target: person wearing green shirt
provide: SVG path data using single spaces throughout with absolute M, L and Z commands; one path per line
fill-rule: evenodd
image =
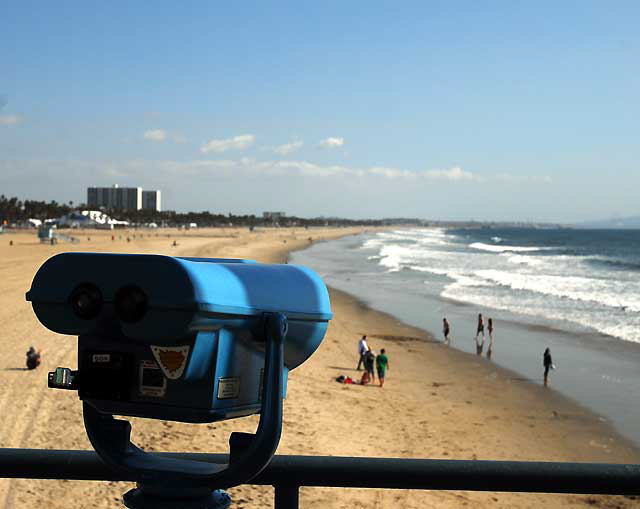
M 389 369 L 389 363 L 388 358 L 385 353 L 385 349 L 382 349 L 380 354 L 376 358 L 376 364 L 379 381 L 380 387 L 383 387 L 384 383 L 385 375 L 387 369 Z

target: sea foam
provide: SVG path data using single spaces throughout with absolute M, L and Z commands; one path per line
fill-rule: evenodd
M 510 251 L 511 252 L 532 252 L 545 250 L 545 248 L 537 247 L 516 246 L 502 245 L 492 245 L 479 242 L 475 242 L 470 244 L 469 243 L 469 247 L 474 249 L 498 253 Z
M 490 238 L 495 244 L 465 241 L 472 234 L 452 234 L 442 229 L 417 229 L 382 232 L 364 242 L 362 248 L 375 251 L 367 257 L 373 263 L 377 263 L 389 273 L 400 273 L 396 277 L 409 277 L 402 274 L 407 270 L 433 276 L 425 281 L 432 288 L 439 283 L 441 297 L 480 306 L 507 311 L 520 315 L 571 323 L 630 341 L 640 342 L 640 274 L 632 263 L 607 256 L 575 254 L 571 248 L 510 244 L 508 236 Z

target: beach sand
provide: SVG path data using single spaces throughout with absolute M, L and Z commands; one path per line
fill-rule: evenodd
M 338 291 L 331 291 L 334 318 L 319 350 L 306 363 L 290 374 L 279 454 L 326 455 L 421 458 L 527 460 L 638 463 L 640 454 L 597 416 L 548 388 L 537 386 L 478 357 L 443 346 L 425 332 L 402 324 L 392 316 L 370 310 L 356 299 Z M 362 229 L 297 229 L 257 230 L 222 229 L 181 232 L 176 230 L 104 232 L 95 231 L 73 232 L 82 241 L 78 244 L 39 245 L 34 233 L 0 234 L 0 346 L 0 447 L 64 449 L 90 449 L 82 424 L 81 405 L 74 392 L 48 390 L 46 386 L 46 372 L 58 366 L 76 367 L 76 339 L 48 332 L 37 320 L 24 296 L 38 267 L 53 254 L 64 251 L 132 252 L 213 257 L 243 257 L 265 262 L 285 262 L 290 251 L 304 248 L 313 242 L 353 233 Z M 459 507 L 640 507 L 640 501 L 630 497 L 382 490 L 350 490 L 302 488 L 300 506 L 305 508 L 348 507 L 454 508 Z M 0 479 L 0 508 L 58 507 L 62 508 L 121 507 L 121 495 L 134 486 L 130 483 L 12 480 Z M 226 452 L 230 431 L 255 431 L 257 416 L 242 419 L 202 425 L 133 419 L 133 440 L 147 450 L 210 452 Z M 385 387 L 343 385 L 334 381 L 339 374 L 357 376 L 357 341 L 365 333 L 374 349 L 386 348 L 390 363 Z M 273 490 L 267 487 L 245 486 L 230 490 L 236 507 L 269 507 L 273 501 Z M 23 370 L 25 352 L 31 344 L 44 351 L 42 367 L 30 372 Z

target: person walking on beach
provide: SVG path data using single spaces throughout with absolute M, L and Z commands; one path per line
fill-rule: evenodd
M 482 354 L 485 338 L 484 327 L 484 323 L 483 319 L 482 314 L 479 314 L 478 317 L 477 330 L 475 339 L 477 355 L 481 355 Z M 481 333 L 482 337 L 482 342 L 477 341 Z
M 555 366 L 553 364 L 552 359 L 549 348 L 546 348 L 543 355 L 544 375 L 544 386 L 548 386 L 548 374 L 550 369 L 555 369 Z
M 381 353 L 376 357 L 376 364 L 379 381 L 379 384 L 381 388 L 383 387 L 385 378 L 386 370 L 389 369 L 389 362 L 385 352 L 385 349 L 381 349 Z
M 363 335 L 359 342 L 358 346 L 359 360 L 357 367 L 358 372 L 361 368 L 361 364 L 362 366 L 365 362 L 365 355 L 369 349 L 366 339 L 366 335 Z
M 364 362 L 365 370 L 369 375 L 372 382 L 375 382 L 374 366 L 376 357 L 370 346 L 364 356 L 365 357 Z
M 450 331 L 450 326 L 446 318 L 447 317 L 443 318 L 443 327 L 444 343 L 448 345 L 450 341 L 449 337 Z
M 488 332 L 490 341 L 487 352 L 487 359 L 491 359 L 492 354 L 493 342 L 493 325 L 492 318 L 488 318 Z

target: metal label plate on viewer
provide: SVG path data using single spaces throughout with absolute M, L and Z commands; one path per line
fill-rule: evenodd
M 217 399 L 230 399 L 237 398 L 239 394 L 240 386 L 240 377 L 226 377 L 224 378 L 219 378 L 218 382 L 218 386 Z

